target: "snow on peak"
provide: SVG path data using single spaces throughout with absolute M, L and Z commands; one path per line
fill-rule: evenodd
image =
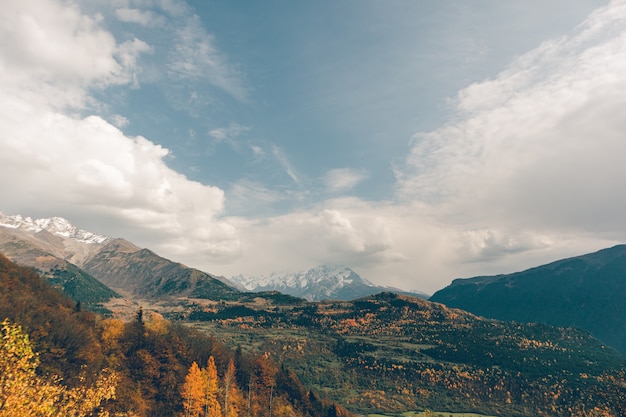
M 374 287 L 372 283 L 362 278 L 349 268 L 341 266 L 335 266 L 321 265 L 308 270 L 294 273 L 273 273 L 269 275 L 253 276 L 234 276 L 229 280 L 243 287 L 248 291 L 256 291 L 277 290 L 285 293 L 310 299 L 321 299 L 327 297 L 333 297 L 339 290 L 353 286 L 366 287 Z
M 83 230 L 77 228 L 66 219 L 59 217 L 36 219 L 29 217 L 24 217 L 20 215 L 8 216 L 0 212 L 0 226 L 8 228 L 17 229 L 34 233 L 38 233 L 44 230 L 55 235 L 77 241 L 82 243 L 95 244 L 102 244 L 107 242 L 112 239 L 106 236 L 97 234 Z

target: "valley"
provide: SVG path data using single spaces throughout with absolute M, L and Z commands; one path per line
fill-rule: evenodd
M 354 413 L 396 415 L 416 411 L 410 416 L 433 416 L 424 410 L 437 410 L 440 415 L 475 415 L 512 417 L 606 415 L 620 417 L 626 403 L 626 358 L 616 350 L 581 329 L 529 321 L 500 321 L 402 293 L 388 291 L 364 295 L 355 299 L 311 301 L 273 290 L 250 292 L 228 286 L 229 281 L 166 259 L 124 240 L 102 237 L 85 240 L 76 236 L 92 236 L 74 228 L 67 221 L 51 222 L 13 222 L 10 227 L 0 227 L 0 251 L 17 262 L 35 269 L 52 285 L 88 309 L 127 323 L 133 323 L 139 312 L 164 318 L 193 332 L 205 335 L 231 351 L 235 357 L 263 358 L 303 384 L 300 390 L 311 390 Z M 605 252 L 602 258 L 611 265 L 612 277 L 619 283 L 619 258 Z M 568 262 L 569 276 L 585 276 L 584 271 L 573 272 Z M 350 277 L 351 271 L 339 269 L 340 278 Z M 358 287 L 369 286 L 351 276 Z M 325 289 L 334 284 L 326 276 Z M 351 291 L 344 279 L 342 291 Z M 489 278 L 486 285 L 499 279 Z

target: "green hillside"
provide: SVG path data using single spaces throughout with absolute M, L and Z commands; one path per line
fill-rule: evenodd
M 325 302 L 286 306 L 252 303 L 237 306 L 238 316 L 225 314 L 236 305 L 216 305 L 212 307 L 196 307 L 187 314 L 195 326 L 220 338 L 229 345 L 268 355 L 296 372 L 305 384 L 318 389 L 336 401 L 359 413 L 383 412 L 396 414 L 409 410 L 431 409 L 453 412 L 468 412 L 504 416 L 572 416 L 569 410 L 604 409 L 619 416 L 626 397 L 626 385 L 624 381 L 625 359 L 618 352 L 603 345 L 586 332 L 570 328 L 560 328 L 537 324 L 517 324 L 484 319 L 465 312 L 415 298 L 387 293 L 349 302 Z
M 430 300 L 475 313 L 485 317 L 522 322 L 536 322 L 562 326 L 574 326 L 588 331 L 601 340 L 626 354 L 626 245 L 619 245 L 599 252 L 562 260 L 514 274 L 454 280 L 451 285 L 435 293 Z

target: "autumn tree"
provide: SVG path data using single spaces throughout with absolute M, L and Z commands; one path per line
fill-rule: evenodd
M 205 404 L 205 397 L 207 389 L 206 379 L 204 378 L 200 369 L 196 362 L 193 362 L 187 374 L 181 391 L 181 395 L 183 399 L 183 406 L 186 417 L 199 417 L 203 411 L 203 407 Z
M 274 395 L 274 390 L 276 383 L 275 377 L 277 370 L 273 363 L 266 357 L 260 356 L 254 359 L 253 368 L 254 372 L 253 376 L 252 393 L 252 414 L 263 417 L 271 415 L 272 400 Z
M 240 412 L 241 405 L 243 401 L 243 397 L 236 383 L 236 370 L 234 360 L 230 359 L 228 366 L 223 378 L 223 413 L 224 417 L 238 417 Z
M 19 325 L 4 320 L 0 325 L 0 417 L 24 417 L 28 416 L 43 417 L 77 417 L 99 415 L 98 410 L 102 402 L 114 398 L 117 377 L 115 373 L 105 371 L 94 385 L 85 384 L 83 377 L 71 390 L 61 384 L 60 378 L 51 377 L 47 378 L 40 377 L 36 372 L 39 365 L 39 359 L 37 353 L 33 349 L 28 336 Z
M 218 379 L 217 370 L 214 357 L 210 355 L 206 368 L 202 370 L 202 374 L 205 380 L 204 414 L 204 417 L 221 417 L 221 408 L 217 397 L 218 395 Z

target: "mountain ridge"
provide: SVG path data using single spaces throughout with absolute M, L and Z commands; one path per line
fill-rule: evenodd
M 182 297 L 216 299 L 234 299 L 240 292 L 222 282 L 221 278 L 163 258 L 148 249 L 143 249 L 124 239 L 95 234 L 78 228 L 65 219 L 58 217 L 35 219 L 19 215 L 9 216 L 0 213 L 0 252 L 16 263 L 34 268 L 56 286 L 78 301 L 91 300 L 97 309 L 101 309 L 108 300 L 119 297 L 118 291 L 140 298 Z
M 626 261 L 626 245 L 617 245 L 599 251 L 561 260 L 515 273 L 492 276 L 481 276 L 463 279 L 456 279 L 447 287 L 433 294 L 430 300 L 475 313 L 482 316 L 503 320 L 512 320 L 520 322 L 537 322 L 560 326 L 574 326 L 587 330 L 604 342 L 626 353 Z
M 393 292 L 415 296 L 422 298 L 428 298 L 424 293 L 414 293 L 391 287 L 379 286 L 361 277 L 349 267 L 343 266 L 319 265 L 308 270 L 292 273 L 274 273 L 267 275 L 251 276 L 237 275 L 230 278 L 230 282 L 236 284 L 238 288 L 250 291 L 277 291 L 297 297 L 303 298 L 309 301 L 319 301 L 327 299 L 344 300 L 351 300 L 382 292 Z
M 0 252 L 7 249 L 17 256 L 56 271 L 55 265 L 66 265 L 65 275 L 73 268 L 87 272 L 112 287 L 124 288 L 143 306 L 190 326 L 195 326 L 222 340 L 228 340 L 256 355 L 270 357 L 290 368 L 311 388 L 322 388 L 327 395 L 350 408 L 365 414 L 384 411 L 395 415 L 407 410 L 429 409 L 473 411 L 483 414 L 527 417 L 540 415 L 571 416 L 592 408 L 615 414 L 626 394 L 624 357 L 583 330 L 532 323 L 513 323 L 489 319 L 439 303 L 390 292 L 364 296 L 351 301 L 335 300 L 311 302 L 278 293 L 242 293 L 227 286 L 211 275 L 165 259 L 148 249 L 143 249 L 123 239 L 113 239 L 102 243 L 81 243 L 46 230 L 22 230 L 0 227 Z M 77 253 L 73 244 L 99 248 L 77 265 L 52 255 L 48 250 L 68 256 Z M 610 253 L 603 258 L 594 258 L 585 263 L 595 268 L 610 264 Z M 355 280 L 347 268 L 338 270 L 345 282 Z M 560 271 L 577 270 L 567 259 Z M 305 276 L 299 282 L 304 286 L 311 280 Z

